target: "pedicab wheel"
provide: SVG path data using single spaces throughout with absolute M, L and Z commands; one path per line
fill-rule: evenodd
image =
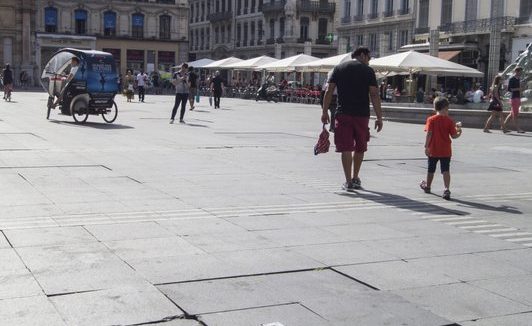
M 76 104 L 72 106 L 72 116 L 75 122 L 78 123 L 84 123 L 87 121 L 89 114 L 89 109 L 83 105 L 84 104 L 80 105 L 78 103 L 74 103 Z M 77 102 L 81 103 L 81 100 Z
M 107 108 L 105 113 L 102 113 L 102 117 L 104 121 L 108 123 L 112 123 L 116 120 L 118 113 L 118 109 L 116 104 L 113 100 L 113 104 L 111 108 L 108 109 Z

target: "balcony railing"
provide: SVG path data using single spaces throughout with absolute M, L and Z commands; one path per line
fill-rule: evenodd
M 406 15 L 410 14 L 410 9 L 408 8 L 403 8 L 398 10 L 398 15 Z
M 301 2 L 299 10 L 302 12 L 322 13 L 325 14 L 334 14 L 336 4 L 334 3 L 325 2 L 321 1 L 309 1 L 303 0 Z
M 517 23 L 519 24 L 523 24 L 532 23 L 532 17 L 530 16 L 522 16 L 517 18 Z
M 319 38 L 315 40 L 315 44 L 320 45 L 330 45 L 331 43 L 332 42 L 328 42 L 330 41 L 323 37 L 321 38 Z
M 357 16 L 353 16 L 353 22 L 359 22 L 364 21 L 364 16 L 362 15 L 355 15 Z
M 217 22 L 229 20 L 232 18 L 232 14 L 234 14 L 230 11 L 225 11 L 227 12 L 221 12 L 209 14 L 207 18 L 208 18 L 208 20 L 214 23 L 215 22 Z
M 383 12 L 382 16 L 385 17 L 390 17 L 394 16 L 394 11 L 392 10 L 387 10 Z
M 166 4 L 170 4 L 174 5 L 176 4 L 176 0 L 124 0 L 122 1 L 131 2 L 141 2 L 150 3 Z
M 275 39 L 274 38 L 270 38 L 266 40 L 266 44 L 274 44 L 275 43 Z
M 269 13 L 276 13 L 284 10 L 284 8 L 286 4 L 286 0 L 278 0 L 271 3 L 263 3 L 262 7 L 262 11 L 264 14 Z
M 378 13 L 369 13 L 367 16 L 368 19 L 374 19 L 378 18 Z
M 307 42 L 312 41 L 311 39 L 307 38 L 298 38 L 297 41 L 297 43 L 303 43 Z
M 343 24 L 347 24 L 351 22 L 351 17 L 349 16 L 345 17 L 342 17 L 341 22 Z
M 424 34 L 429 33 L 430 29 L 428 26 L 426 27 L 419 27 L 415 29 L 415 33 L 418 34 Z
M 280 43 L 278 44 L 284 43 L 284 39 L 281 37 L 280 37 L 276 39 L 276 43 Z
M 516 23 L 516 17 L 512 17 L 506 16 L 507 17 L 485 18 L 487 19 L 471 20 L 465 21 L 446 24 L 439 26 L 439 31 L 446 32 L 452 34 L 459 34 L 482 33 L 488 33 L 494 30 L 502 30 L 513 27 Z

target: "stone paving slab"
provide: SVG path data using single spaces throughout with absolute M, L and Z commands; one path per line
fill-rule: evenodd
M 89 231 L 94 237 L 100 241 L 107 241 L 128 240 L 139 239 L 162 238 L 171 236 L 171 233 L 166 230 L 165 228 L 158 224 L 153 222 L 146 222 L 144 223 L 126 223 L 102 225 L 93 225 L 85 226 L 85 229 Z
M 287 304 L 277 306 L 249 309 L 209 314 L 200 316 L 201 320 L 210 326 L 225 326 L 229 325 L 234 326 L 265 325 L 278 323 L 284 326 L 316 326 L 333 325 L 320 316 L 299 304 Z
M 198 254 L 203 252 L 197 247 L 191 244 L 185 239 L 175 236 L 171 236 L 171 237 L 129 240 L 107 241 L 105 243 L 115 254 L 125 260 L 143 258 L 166 257 L 187 254 Z
M 510 264 L 510 265 L 527 271 L 532 273 L 532 248 L 518 248 L 514 250 L 505 250 L 488 252 L 474 253 L 476 255 L 487 258 L 493 260 L 499 264 Z
M 63 326 L 67 325 L 46 296 L 41 295 L 22 298 L 16 298 L 1 300 L 2 304 L 0 306 L 0 324 L 7 325 L 33 326 L 37 322 L 43 325 L 58 326 Z
M 444 284 L 459 283 L 458 279 L 451 277 L 439 269 L 403 261 L 391 261 L 387 262 L 374 263 L 335 267 L 335 269 L 358 280 L 371 285 L 381 290 L 394 290 L 412 288 L 425 287 Z
M 98 240 L 95 238 L 82 227 L 77 226 L 75 227 L 63 227 L 45 228 L 31 229 L 9 230 L 4 231 L 11 244 L 16 248 L 22 247 L 43 246 L 64 245 L 72 243 L 94 242 Z
M 343 265 L 365 263 L 384 261 L 398 260 L 399 258 L 390 254 L 388 254 L 366 245 L 361 242 L 345 242 L 341 243 L 309 245 L 293 247 L 291 249 L 322 263 L 328 266 Z
M 397 290 L 392 292 L 401 296 L 407 300 L 442 317 L 458 322 L 490 317 L 526 312 L 530 311 L 530 306 L 525 305 L 507 298 L 465 283 L 444 285 L 413 289 Z
M 137 288 L 135 287 L 128 287 L 124 288 L 116 288 L 98 291 L 72 294 L 57 296 L 50 298 L 56 308 L 63 317 L 68 325 L 99 325 L 136 324 L 160 321 L 168 317 L 172 317 L 183 316 L 183 312 L 170 301 L 162 294 L 154 288 L 146 287 Z
M 496 279 L 475 281 L 470 283 L 470 284 L 489 291 L 521 303 L 532 307 L 532 275 L 528 274 L 529 275 L 515 276 L 510 276 L 510 275 Z
M 168 221 L 159 222 L 160 225 L 174 234 L 182 236 L 192 235 L 206 233 L 224 233 L 241 232 L 246 229 L 220 218 L 213 217 L 211 218 L 190 218 Z
M 463 326 L 529 326 L 532 319 L 532 313 L 528 312 L 530 313 L 526 313 L 504 316 L 481 319 L 474 321 L 467 321 L 460 324 Z
M 0 272 L 0 300 L 12 298 L 17 298 L 34 296 L 44 294 L 41 288 L 31 273 L 26 270 L 25 271 L 13 272 Z M 1 263 L 5 265 L 5 262 Z

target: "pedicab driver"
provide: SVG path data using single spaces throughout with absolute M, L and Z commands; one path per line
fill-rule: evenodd
M 334 123 L 335 127 L 334 140 L 336 147 L 336 152 L 341 152 L 341 159 L 346 181 L 343 185 L 343 190 L 350 191 L 361 188 L 359 173 L 367 147 L 367 143 L 370 139 L 369 126 L 370 113 L 369 100 L 371 99 L 376 116 L 375 127 L 379 133 L 383 126 L 380 96 L 375 74 L 372 68 L 368 66 L 370 58 L 370 50 L 365 47 L 360 47 L 352 53 L 352 60 L 340 64 L 335 67 L 332 74 L 325 94 L 322 108 L 323 110 L 321 121 L 325 124 L 330 122 L 328 111 L 335 89 L 339 89 L 337 98 L 338 104 Z
M 78 57 L 75 56 L 71 58 L 71 62 L 70 67 L 71 65 L 70 71 L 66 78 L 63 82 L 63 87 L 59 96 L 54 104 L 54 107 L 60 101 L 63 99 L 63 96 L 66 89 L 69 83 L 72 81 L 76 74 L 79 68 L 80 61 Z

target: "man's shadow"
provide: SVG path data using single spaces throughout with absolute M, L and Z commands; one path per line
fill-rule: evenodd
M 463 211 L 447 208 L 433 204 L 390 193 L 366 190 L 367 189 L 362 189 L 350 192 L 342 193 L 339 195 L 349 197 L 360 198 L 384 205 L 413 211 L 416 212 L 431 214 L 452 215 L 458 215 L 462 216 L 469 215 L 471 213 Z
M 523 214 L 521 211 L 514 207 L 505 205 L 501 205 L 497 207 L 481 203 L 462 200 L 453 198 L 451 201 L 461 204 L 459 205 L 483 210 L 493 211 L 505 213 L 516 214 Z

